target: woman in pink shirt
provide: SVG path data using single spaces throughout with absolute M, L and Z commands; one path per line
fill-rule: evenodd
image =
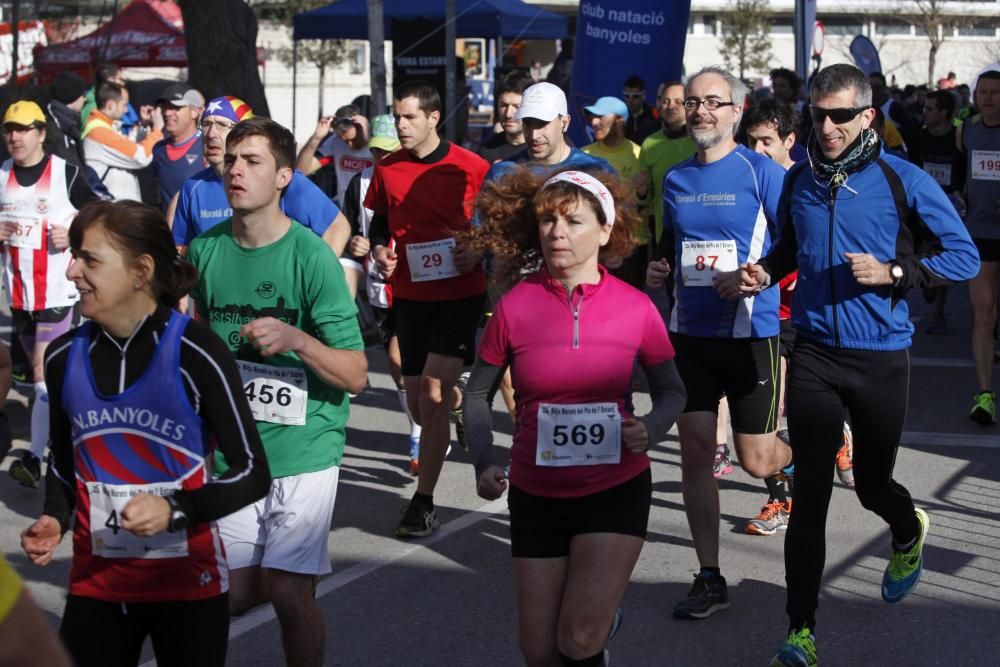
M 607 273 L 599 259 L 628 256 L 636 245 L 637 216 L 634 201 L 617 177 L 564 170 L 545 180 L 522 169 L 485 186 L 477 204 L 482 224 L 476 235 L 499 254 L 510 256 L 497 278 L 513 287 L 501 298 L 485 330 L 464 399 L 466 433 L 474 453 L 479 496 L 497 499 L 509 485 L 512 548 L 518 604 L 519 643 L 528 667 L 558 665 L 603 666 L 607 657 L 605 647 L 619 605 L 645 539 L 652 491 L 648 448 L 664 436 L 685 403 L 685 393 L 673 361 L 674 352 L 658 311 L 646 295 Z M 488 395 L 508 365 L 511 369 L 518 415 L 511 453 L 510 477 L 494 460 Z M 653 410 L 639 419 L 633 414 L 630 398 L 632 370 L 638 359 L 652 388 Z

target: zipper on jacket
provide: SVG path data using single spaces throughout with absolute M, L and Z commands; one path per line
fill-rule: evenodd
M 833 314 L 834 346 L 838 348 L 840 344 L 839 329 L 839 320 L 838 316 L 835 284 L 834 265 L 834 251 L 835 221 L 836 189 L 830 192 L 829 236 L 828 259 L 829 257 L 829 269 L 831 293 L 831 302 Z
M 580 310 L 582 306 L 583 297 L 582 293 L 578 305 L 573 305 L 573 291 L 564 286 L 566 290 L 568 303 L 573 319 L 573 334 L 572 349 L 579 349 L 580 345 L 579 340 L 579 320 Z

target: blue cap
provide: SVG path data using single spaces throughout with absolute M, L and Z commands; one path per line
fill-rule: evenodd
M 628 119 L 629 115 L 628 108 L 625 102 L 620 99 L 615 97 L 608 96 L 599 98 L 593 105 L 585 107 L 585 111 L 594 115 L 601 116 L 611 113 L 618 115 L 624 119 Z

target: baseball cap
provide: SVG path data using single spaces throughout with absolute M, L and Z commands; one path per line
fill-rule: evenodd
M 601 116 L 611 113 L 619 116 L 625 119 L 629 117 L 628 107 L 625 102 L 615 97 L 609 96 L 599 98 L 593 105 L 585 107 L 585 111 L 594 115 Z
M 5 125 L 9 123 L 27 127 L 37 124 L 43 126 L 47 124 L 45 115 L 38 104 L 29 100 L 16 101 L 8 107 L 1 123 Z
M 168 102 L 173 105 L 179 107 L 187 106 L 200 107 L 204 105 L 205 101 L 202 95 L 194 88 L 185 82 L 179 82 L 170 85 L 166 88 L 157 100 L 157 104 L 164 101 Z
M 523 93 L 521 105 L 515 115 L 515 120 L 521 120 L 525 118 L 533 118 L 548 122 L 561 115 L 568 115 L 565 93 L 556 85 L 546 82 L 541 82 L 528 87 Z
M 376 116 L 372 119 L 371 126 L 371 135 L 368 145 L 369 148 L 375 148 L 391 152 L 399 149 L 400 145 L 394 123 L 393 116 L 387 114 Z
M 225 118 L 234 123 L 238 123 L 244 120 L 255 117 L 249 105 L 241 99 L 231 96 L 222 96 L 213 99 L 206 106 L 201 118 L 203 121 L 206 117 L 213 116 L 217 116 Z

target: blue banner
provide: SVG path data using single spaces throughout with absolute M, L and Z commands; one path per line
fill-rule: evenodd
M 794 13 L 793 28 L 795 43 L 795 71 L 804 83 L 809 80 L 810 68 L 813 52 L 813 46 L 812 42 L 816 23 L 816 0 L 796 0 Z
M 568 101 L 571 120 L 569 132 L 573 142 L 579 146 L 589 143 L 583 109 L 602 96 L 622 97 L 624 81 L 631 75 L 639 75 L 646 84 L 646 102 L 655 106 L 656 89 L 661 82 L 682 78 L 683 60 L 691 2 L 684 0 L 581 0 L 578 15 L 573 66 L 572 93 Z
M 858 35 L 852 41 L 849 48 L 851 54 L 854 59 L 857 66 L 866 76 L 870 76 L 873 72 L 882 71 L 878 50 L 868 37 Z

